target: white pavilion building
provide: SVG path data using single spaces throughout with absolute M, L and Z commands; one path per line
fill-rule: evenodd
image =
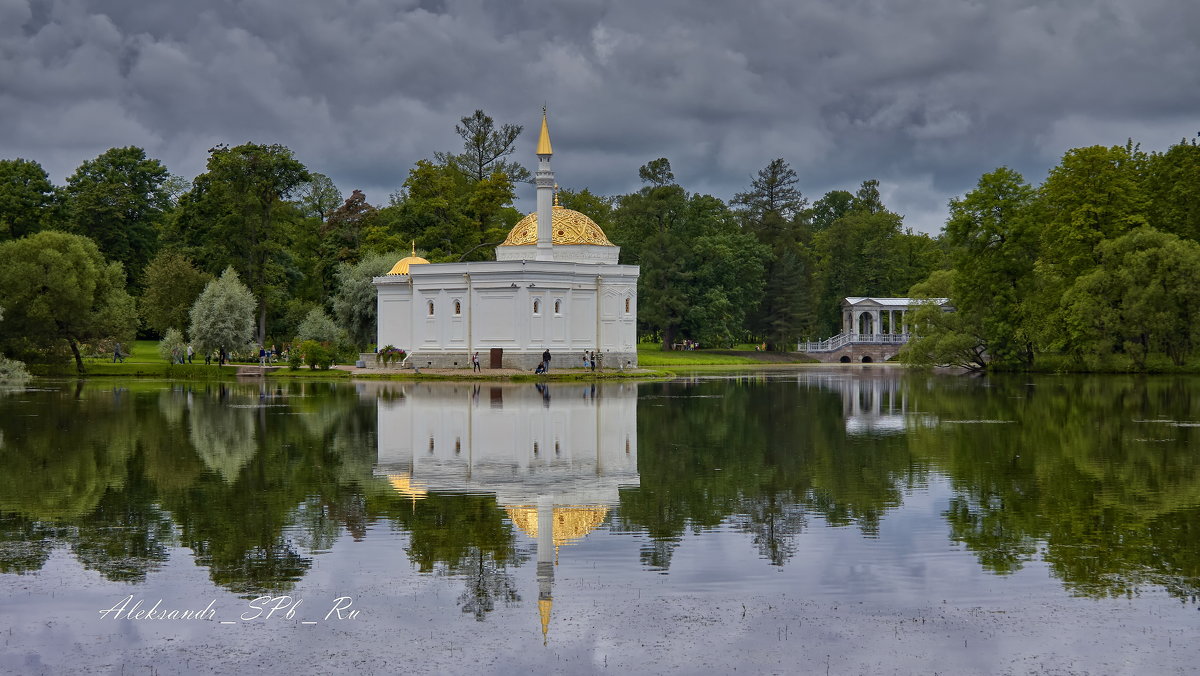
M 604 367 L 636 367 L 636 335 L 638 266 L 617 264 L 620 248 L 612 244 L 598 225 L 584 214 L 556 205 L 554 173 L 549 165 L 553 154 L 544 110 L 537 147 L 538 167 L 536 174 L 537 210 L 519 221 L 496 251 L 496 261 L 432 264 L 414 255 L 400 260 L 387 275 L 373 279 L 378 295 L 378 347 L 393 346 L 409 352 L 408 364 L 421 368 L 462 368 L 470 365 L 471 355 L 478 351 L 482 367 L 533 370 L 548 349 L 552 368 L 581 365 L 584 351 L 596 351 Z M 367 367 L 376 367 L 374 355 L 363 355 Z

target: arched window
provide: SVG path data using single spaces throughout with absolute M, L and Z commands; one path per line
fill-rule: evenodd
M 624 301 L 625 307 L 625 314 L 629 314 L 631 310 L 631 300 L 628 296 Z
M 533 299 L 533 314 L 538 315 L 540 311 L 540 299 Z
M 461 302 L 458 300 L 454 300 L 454 313 L 456 316 L 461 315 Z
M 434 302 L 429 300 L 428 305 L 428 315 L 432 318 L 435 314 Z
M 554 305 L 554 314 L 561 314 L 561 305 L 562 301 L 560 299 L 556 299 Z

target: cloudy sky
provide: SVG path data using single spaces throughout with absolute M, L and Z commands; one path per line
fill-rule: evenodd
M 1038 183 L 1067 148 L 1139 140 L 1145 149 L 1160 149 L 1200 131 L 1200 4 L 1191 0 L 643 0 L 494 0 L 0 0 L 0 157 L 34 159 L 60 184 L 80 163 L 114 146 L 137 145 L 187 179 L 203 170 L 208 148 L 218 143 L 282 143 L 311 169 L 329 175 L 345 193 L 360 187 L 374 204 L 384 203 L 415 161 L 461 145 L 452 128 L 459 118 L 480 107 L 499 121 L 526 125 L 519 157 L 530 167 L 541 105 L 549 105 L 558 181 L 565 187 L 615 194 L 638 188 L 637 168 L 651 159 L 668 157 L 682 186 L 728 199 L 773 158 L 783 157 L 799 172 L 801 190 L 813 200 L 832 188 L 854 189 L 865 178 L 881 179 L 885 202 L 917 230 L 940 230 L 948 198 L 969 189 L 983 172 L 1007 164 Z M 518 206 L 532 209 L 531 186 Z

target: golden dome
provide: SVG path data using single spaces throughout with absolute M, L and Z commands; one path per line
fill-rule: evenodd
M 554 205 L 552 215 L 552 245 L 583 245 L 614 246 L 601 229 L 593 220 L 580 212 Z M 537 245 L 537 215 L 535 211 L 527 215 L 514 226 L 501 246 Z
M 553 540 L 555 547 L 567 544 L 588 534 L 602 523 L 607 514 L 607 507 L 554 507 L 552 511 L 554 521 L 553 532 Z M 537 508 L 532 506 L 505 507 L 510 520 L 529 537 L 537 539 L 538 534 L 537 517 Z
M 429 260 L 416 256 L 415 249 L 415 239 L 413 243 L 412 254 L 408 257 L 406 257 L 397 262 L 387 274 L 391 275 L 400 274 L 409 274 L 410 265 L 419 264 L 429 264 Z

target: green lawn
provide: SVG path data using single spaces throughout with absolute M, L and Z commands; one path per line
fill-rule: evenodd
M 187 379 L 196 379 L 233 377 L 236 373 L 237 367 L 232 365 L 221 367 L 203 365 L 203 355 L 198 354 L 193 357 L 193 365 L 171 365 L 158 354 L 158 341 L 140 340 L 130 344 L 123 344 L 124 350 L 127 355 L 124 361 L 114 363 L 111 354 L 98 357 L 84 357 L 84 364 L 87 375 L 146 377 L 161 377 Z M 73 374 L 75 370 L 72 362 L 62 375 Z
M 758 364 L 766 361 L 750 357 L 721 354 L 706 350 L 684 351 L 663 351 L 660 344 L 639 343 L 638 348 L 638 363 L 640 367 L 665 366 L 718 365 Z

